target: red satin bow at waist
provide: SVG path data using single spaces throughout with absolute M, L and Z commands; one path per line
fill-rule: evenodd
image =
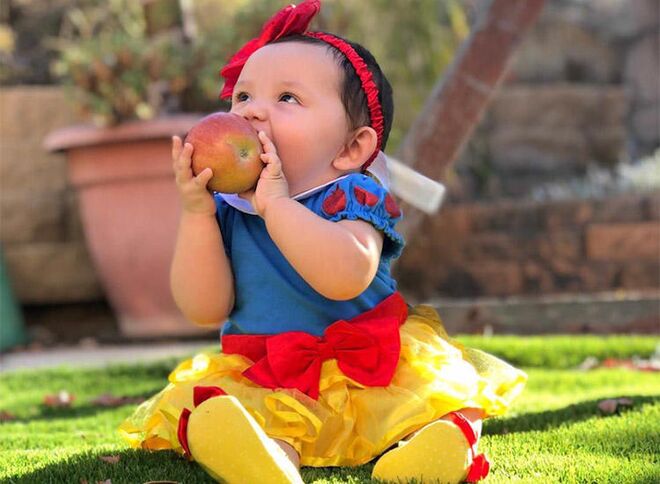
M 399 327 L 407 318 L 407 306 L 402 296 L 396 292 L 372 309 L 348 321 L 340 320 L 328 326 L 321 337 L 302 332 L 288 332 L 276 335 L 223 335 L 222 340 L 223 353 L 244 355 L 255 363 L 242 373 L 252 381 L 266 388 L 295 388 L 315 399 L 319 396 L 319 381 L 323 361 L 335 358 L 340 369 L 346 376 L 365 386 L 388 386 L 393 376 L 398 362 L 400 351 Z

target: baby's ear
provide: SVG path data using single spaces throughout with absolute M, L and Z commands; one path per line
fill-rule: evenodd
M 360 168 L 370 157 L 376 148 L 377 144 L 377 134 L 375 130 L 368 126 L 362 126 L 355 130 L 349 140 L 335 158 L 332 163 L 334 168 L 343 171 L 351 171 Z

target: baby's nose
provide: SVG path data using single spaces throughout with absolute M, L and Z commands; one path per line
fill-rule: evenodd
M 249 122 L 249 123 L 257 132 L 262 130 L 268 132 L 266 128 L 268 125 L 268 117 L 267 110 L 260 108 L 255 108 L 251 106 L 249 107 L 244 107 L 237 109 L 232 109 L 232 112 L 242 117 Z
M 244 104 L 233 111 L 240 115 L 249 121 L 265 121 L 268 115 L 266 107 L 261 103 L 255 101 L 251 101 Z

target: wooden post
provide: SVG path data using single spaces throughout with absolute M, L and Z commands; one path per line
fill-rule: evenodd
M 463 147 L 481 118 L 500 82 L 506 74 L 509 62 L 515 49 L 535 22 L 546 0 L 492 0 L 476 23 L 469 37 L 458 52 L 454 61 L 447 72 L 434 88 L 422 111 L 406 135 L 397 156 L 408 165 L 432 179 L 444 181 L 447 167 L 457 159 Z M 424 218 L 424 214 L 408 204 L 401 203 L 405 216 L 398 228 L 405 237 L 411 238 Z

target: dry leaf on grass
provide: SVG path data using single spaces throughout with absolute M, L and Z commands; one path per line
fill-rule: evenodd
M 601 362 L 601 367 L 608 368 L 621 368 L 636 369 L 635 362 L 631 359 L 606 358 Z
M 601 412 L 607 415 L 610 415 L 618 412 L 619 410 L 629 408 L 633 406 L 633 400 L 629 398 L 615 398 L 603 400 L 598 403 L 598 407 Z
M 171 481 L 167 480 L 169 481 L 148 481 L 142 484 L 180 484 L 180 482 L 178 481 Z
M 118 455 L 115 455 L 111 456 L 100 456 L 99 458 L 100 460 L 110 464 L 115 464 L 119 462 L 120 460 L 120 456 Z
M 643 371 L 656 372 L 660 371 L 660 359 L 655 356 L 649 359 L 639 358 L 635 357 L 627 359 L 607 358 L 601 361 L 591 355 L 585 359 L 577 368 L 577 369 L 585 371 L 602 368 L 609 368 L 607 369 L 620 368 L 638 371 Z
M 6 422 L 16 420 L 17 418 L 15 415 L 7 411 L 3 410 L 1 411 L 0 412 L 0 422 Z
M 628 359 L 607 358 L 603 361 L 601 366 L 605 368 L 625 368 L 633 370 L 655 372 L 660 370 L 660 361 L 656 358 L 645 359 L 636 357 Z
M 111 479 L 107 479 L 103 481 L 97 481 L 97 484 L 112 484 L 112 483 Z
M 56 394 L 45 395 L 43 399 L 43 404 L 48 407 L 57 408 L 66 407 L 70 407 L 75 399 L 75 395 L 71 394 L 64 390 L 63 390 Z
M 595 357 L 591 356 L 589 356 L 579 365 L 578 365 L 577 369 L 584 371 L 586 371 L 591 370 L 596 368 L 600 365 L 600 361 Z

